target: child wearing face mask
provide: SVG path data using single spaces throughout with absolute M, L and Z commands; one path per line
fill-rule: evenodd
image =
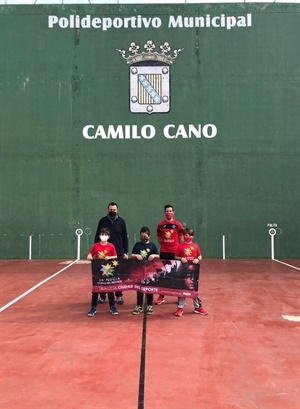
M 99 232 L 100 242 L 95 243 L 89 253 L 87 257 L 88 260 L 97 259 L 109 260 L 113 259 L 117 259 L 117 255 L 116 250 L 113 244 L 108 242 L 110 235 L 110 230 L 107 228 L 102 228 Z M 98 297 L 98 293 L 92 292 L 91 310 L 86 314 L 90 317 L 93 317 L 97 311 Z M 118 312 L 115 306 L 114 296 L 114 292 L 109 292 L 108 295 L 110 309 L 110 313 L 114 315 L 118 315 Z
M 180 260 L 182 264 L 188 263 L 199 264 L 202 257 L 201 251 L 199 245 L 193 242 L 194 234 L 194 230 L 190 228 L 185 228 L 183 231 L 183 236 L 184 242 L 178 245 L 175 255 L 175 260 Z M 194 307 L 194 312 L 201 315 L 208 315 L 207 311 L 202 307 L 201 299 L 197 296 L 197 297 L 193 299 Z M 178 297 L 178 306 L 175 316 L 182 316 L 184 307 L 186 303 L 186 297 Z M 193 288 L 193 284 L 190 278 L 186 278 L 186 283 L 187 287 Z
M 145 259 L 151 261 L 159 257 L 158 251 L 154 242 L 150 242 L 150 231 L 148 227 L 145 226 L 140 229 L 140 241 L 135 244 L 132 251 L 131 257 L 141 261 Z M 140 314 L 143 310 L 143 305 L 144 293 L 137 291 L 137 304 L 134 310 L 133 309 L 133 314 L 136 315 Z M 147 310 L 147 315 L 153 315 L 153 294 L 146 294 Z

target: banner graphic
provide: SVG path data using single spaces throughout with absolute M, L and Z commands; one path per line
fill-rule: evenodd
M 180 261 L 172 260 L 154 260 L 150 262 L 146 260 L 141 261 L 134 259 L 125 260 L 121 259 L 111 260 L 104 260 L 98 259 L 92 261 L 92 292 L 105 292 L 134 290 L 146 293 L 160 294 L 178 297 L 184 297 L 193 298 L 197 297 L 198 285 L 200 270 L 200 266 L 195 264 L 189 263 L 182 264 Z

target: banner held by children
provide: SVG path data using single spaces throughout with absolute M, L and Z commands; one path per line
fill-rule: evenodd
M 96 259 L 92 261 L 92 276 L 93 292 L 105 292 L 133 290 L 145 293 L 161 294 L 178 297 L 184 297 L 193 298 L 197 297 L 200 270 L 200 266 L 192 263 L 182 263 L 176 260 L 154 260 L 150 262 L 146 259 L 142 261 L 134 259 L 125 260 L 121 259 L 111 260 L 106 260 Z

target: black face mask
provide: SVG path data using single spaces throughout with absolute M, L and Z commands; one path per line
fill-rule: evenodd
M 116 216 L 117 213 L 114 211 L 109 211 L 108 213 L 110 218 L 111 217 L 112 218 Z
M 142 238 L 141 241 L 141 242 L 146 243 L 147 243 L 149 239 Z

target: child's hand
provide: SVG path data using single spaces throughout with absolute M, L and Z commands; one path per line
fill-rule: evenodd
M 153 254 L 149 256 L 148 259 L 150 261 L 154 260 L 154 259 L 157 257 Z
M 187 263 L 187 259 L 184 257 L 181 258 L 181 263 L 184 263 L 182 264 Z

